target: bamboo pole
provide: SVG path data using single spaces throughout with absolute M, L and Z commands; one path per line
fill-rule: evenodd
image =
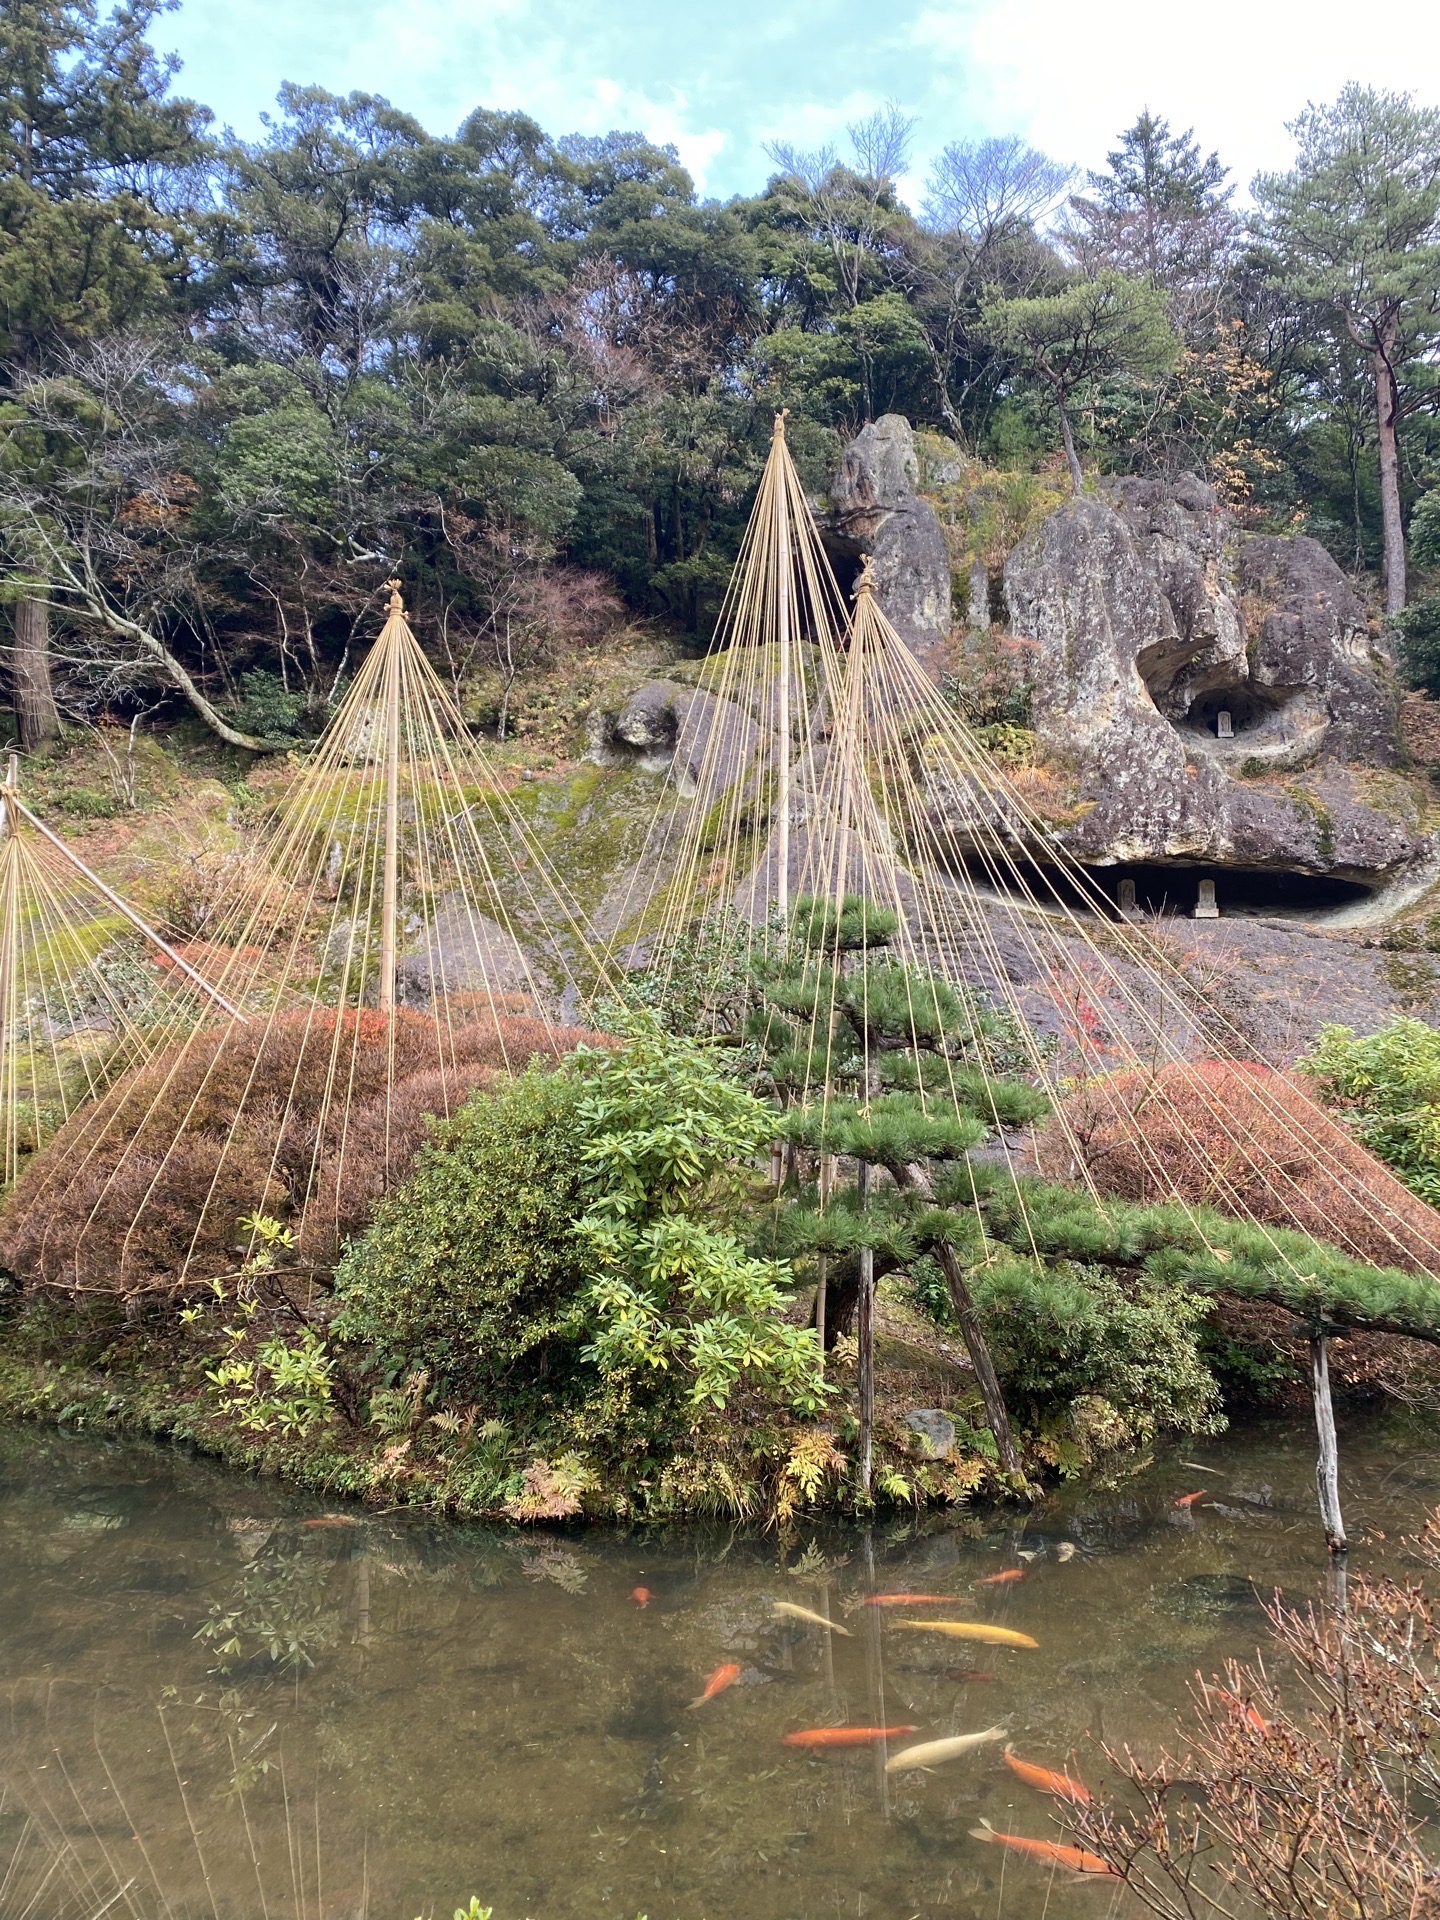
M 18 1069 L 15 1052 L 14 996 L 16 949 L 19 934 L 18 915 L 19 873 L 18 817 L 14 804 L 18 773 L 18 756 L 11 754 L 4 794 L 3 848 L 3 881 L 0 885 L 0 1074 L 4 1074 L 0 1094 L 4 1102 L 4 1176 L 7 1182 L 14 1181 L 18 1167 Z
M 378 1004 L 382 1012 L 393 1013 L 395 999 L 398 884 L 399 776 L 400 720 L 399 649 L 392 634 L 389 639 L 389 653 L 385 661 L 386 687 L 386 751 L 381 947 Z M 392 580 L 387 626 L 404 615 L 399 580 Z
M 860 1489 L 863 1498 L 870 1498 L 873 1472 L 873 1436 L 875 1396 L 874 1339 L 874 1256 L 872 1247 L 864 1245 L 859 1254 L 858 1339 L 860 1443 Z M 868 1209 L 871 1169 L 868 1161 L 860 1160 L 857 1164 L 857 1195 L 862 1214 Z
M 1340 1504 L 1338 1478 L 1338 1446 L 1328 1368 L 1328 1336 L 1324 1328 L 1311 1332 L 1310 1341 L 1312 1393 L 1319 1446 L 1316 1474 L 1320 1508 L 1328 1548 L 1333 1555 L 1342 1555 L 1348 1550 Z
M 783 470 L 776 488 L 777 536 L 777 608 L 779 631 L 779 675 L 777 724 L 779 739 L 776 824 L 778 874 L 776 899 L 782 918 L 788 918 L 789 894 L 791 788 L 791 714 L 790 709 L 791 637 L 790 606 L 792 563 L 789 522 L 789 494 Z M 786 414 L 784 409 L 775 416 L 774 437 L 784 440 Z

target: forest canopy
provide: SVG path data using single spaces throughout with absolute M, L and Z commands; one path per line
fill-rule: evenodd
M 915 129 L 893 106 L 850 128 L 844 151 L 772 149 L 773 174 L 754 195 L 703 201 L 674 151 L 633 132 L 555 136 L 521 111 L 479 107 L 443 136 L 378 95 L 287 85 L 255 142 L 222 134 L 150 43 L 163 0 L 100 11 L 87 0 L 17 0 L 0 21 L 0 519 L 14 619 L 13 696 L 23 744 L 43 745 L 64 711 L 82 715 L 185 701 L 236 744 L 279 743 L 313 729 L 343 681 L 378 582 L 395 570 L 458 689 L 478 664 L 510 673 L 589 642 L 625 613 L 656 615 L 702 642 L 714 618 L 778 407 L 807 482 L 822 486 L 847 435 L 887 410 L 946 436 L 964 457 L 1017 470 L 1204 472 L 1252 523 L 1309 530 L 1353 570 L 1377 574 L 1425 677 L 1440 627 L 1431 589 L 1440 511 L 1440 111 L 1356 85 L 1296 122 L 1293 169 L 1258 181 L 1244 205 L 1223 160 L 1146 110 L 1087 176 L 1015 139 L 954 138 L 934 162 L 917 210 L 899 196 Z

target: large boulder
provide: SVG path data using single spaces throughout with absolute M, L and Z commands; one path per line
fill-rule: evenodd
M 733 702 L 675 681 L 654 680 L 637 689 L 614 716 L 596 714 L 589 744 L 589 757 L 605 765 L 631 760 L 646 771 L 667 775 L 686 799 L 703 789 L 713 797 L 749 772 L 762 737 L 761 726 Z
M 911 426 L 901 415 L 887 414 L 865 426 L 847 448 L 831 489 L 831 517 L 824 537 L 833 557 L 843 563 L 841 572 L 852 572 L 862 554 L 873 558 L 877 594 L 884 612 L 925 668 L 938 676 L 952 626 L 951 571 L 945 534 L 931 506 L 918 494 L 919 466 Z
M 1332 558 L 1313 539 L 1243 535 L 1204 483 L 1189 475 L 1177 483 L 1127 479 L 1070 500 L 1015 549 L 1004 572 L 1011 631 L 1035 645 L 1034 726 L 1048 748 L 1076 767 L 1084 809 L 1065 837 L 1073 855 L 1095 864 L 1187 861 L 1323 875 L 1374 885 L 1402 868 L 1421 849 L 1417 823 L 1402 807 L 1372 805 L 1354 767 L 1386 768 L 1397 761 L 1395 699 L 1388 661 L 1369 635 L 1363 606 Z

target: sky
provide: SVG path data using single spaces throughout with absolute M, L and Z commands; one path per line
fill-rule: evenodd
M 916 119 L 914 157 L 904 196 L 918 204 L 929 158 L 952 140 L 1017 133 L 1058 159 L 1094 167 L 1144 105 L 1219 152 L 1242 191 L 1257 170 L 1286 166 L 1293 149 L 1284 123 L 1354 79 L 1440 105 L 1440 4 L 1435 0 L 1391 0 L 1375 15 L 1340 0 L 1168 0 L 1001 0 L 187 0 L 155 26 L 155 44 L 183 58 L 178 90 L 205 103 L 242 137 L 253 138 L 282 81 L 379 93 L 438 133 L 451 133 L 475 105 L 525 110 L 552 134 L 632 129 L 674 144 L 707 198 L 759 191 L 767 175 L 766 143 L 845 149 L 845 127 L 890 100 Z

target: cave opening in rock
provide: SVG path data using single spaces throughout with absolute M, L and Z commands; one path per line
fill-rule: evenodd
M 1161 863 L 1157 862 L 1086 868 L 1088 887 L 1058 868 L 1025 868 L 1022 887 L 1042 905 L 1118 914 L 1125 907 L 1146 914 L 1194 915 L 1203 882 L 1211 882 L 1220 917 L 1311 916 L 1327 914 L 1368 899 L 1374 890 L 1362 883 L 1330 876 L 1200 863 Z M 1021 892 L 1021 886 L 997 885 L 996 874 L 977 861 L 969 864 L 972 879 L 985 891 Z M 1104 898 L 1098 904 L 1093 889 Z
M 1236 687 L 1200 695 L 1192 702 L 1187 715 L 1187 724 L 1196 730 L 1220 738 L 1227 737 L 1221 716 L 1227 712 L 1230 717 L 1230 736 L 1237 735 L 1262 725 L 1275 710 L 1274 705 L 1244 688 Z
M 848 608 L 852 601 L 854 585 L 860 571 L 866 549 L 863 543 L 827 534 L 822 536 L 823 545 L 844 604 Z

